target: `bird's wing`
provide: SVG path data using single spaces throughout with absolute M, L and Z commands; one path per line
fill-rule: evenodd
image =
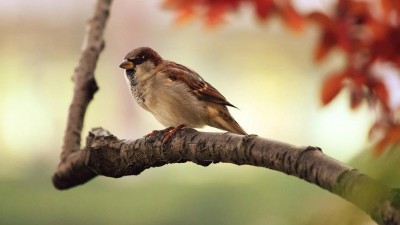
M 170 79 L 175 82 L 181 82 L 185 84 L 189 87 L 191 92 L 199 99 L 208 101 L 223 105 L 231 106 L 237 108 L 227 101 L 225 97 L 217 90 L 211 85 L 205 81 L 201 77 L 201 76 L 194 71 L 182 65 L 173 62 L 167 61 L 164 67 L 159 71 L 166 75 Z

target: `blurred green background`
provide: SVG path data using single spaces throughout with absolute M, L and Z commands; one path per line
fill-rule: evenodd
M 331 194 L 296 178 L 266 169 L 220 164 L 203 168 L 190 163 L 147 170 L 139 176 L 114 179 L 99 177 L 82 186 L 65 191 L 57 191 L 52 187 L 51 177 L 57 165 L 73 86 L 71 76 L 79 56 L 87 18 L 93 9 L 94 1 L 58 1 L 0 0 L 0 216 L 0 224 L 260 224 L 373 224 L 366 215 L 350 204 Z M 176 24 L 173 12 L 163 9 L 161 0 L 114 1 L 105 36 L 106 44 L 96 70 L 96 78 L 100 89 L 89 107 L 85 120 L 84 137 L 92 127 L 102 126 L 120 138 L 133 139 L 141 137 L 152 130 L 163 128 L 151 115 L 140 108 L 131 98 L 122 71 L 118 66 L 126 53 L 132 49 L 141 46 L 151 46 L 165 58 L 184 64 L 198 72 L 240 110 L 231 109 L 232 114 L 247 132 L 297 145 L 312 145 L 322 147 L 325 153 L 341 161 L 350 162 L 374 177 L 384 177 L 388 182 L 398 175 L 397 171 L 371 169 L 371 164 L 382 167 L 388 161 L 372 159 L 368 151 L 367 134 L 373 118 L 366 105 L 355 111 L 350 111 L 347 92 L 343 92 L 328 107 L 320 107 L 319 92 L 324 75 L 341 68 L 343 61 L 341 53 L 335 50 L 323 64 L 318 65 L 313 62 L 312 55 L 318 36 L 317 28 L 310 25 L 300 35 L 287 30 L 277 18 L 262 24 L 255 19 L 252 9 L 244 5 L 237 14 L 228 16 L 225 24 L 213 30 L 206 29 L 202 21 L 196 20 L 184 26 Z M 299 1 L 298 5 L 306 10 L 317 1 Z M 332 1 L 319 1 L 325 4 Z

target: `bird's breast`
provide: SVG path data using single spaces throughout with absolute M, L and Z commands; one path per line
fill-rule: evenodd
M 136 101 L 140 106 L 145 107 L 145 91 L 144 87 L 137 85 L 131 87 L 131 91 L 132 95 Z
M 151 88 L 148 91 L 145 104 L 150 112 L 155 116 L 157 120 L 165 126 L 177 126 L 183 124 L 189 127 L 201 127 L 205 125 L 204 120 L 206 111 L 203 103 L 190 93 L 186 85 L 182 83 L 155 82 Z
M 135 76 L 127 74 L 126 79 L 132 95 L 135 100 L 139 105 L 147 110 L 148 110 L 145 104 L 145 96 L 146 88 L 142 85 L 138 83 L 135 77 Z

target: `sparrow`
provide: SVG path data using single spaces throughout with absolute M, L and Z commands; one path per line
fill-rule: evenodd
M 141 107 L 153 114 L 156 119 L 171 132 L 169 137 L 183 127 L 198 128 L 207 125 L 230 132 L 242 135 L 248 135 L 231 115 L 228 110 L 227 106 L 234 107 L 220 92 L 207 82 L 196 72 L 180 64 L 171 61 L 165 60 L 155 51 L 148 47 L 141 47 L 133 50 L 126 55 L 119 67 L 125 69 L 125 74 L 132 96 Z

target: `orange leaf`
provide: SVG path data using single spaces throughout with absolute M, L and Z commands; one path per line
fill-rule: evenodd
M 394 144 L 400 141 L 400 125 L 394 125 L 388 129 L 384 138 L 380 141 L 379 141 L 375 147 L 374 152 L 375 155 L 378 155 L 382 153 L 389 145 Z
M 346 74 L 345 72 L 341 72 L 329 76 L 323 83 L 322 88 L 322 93 L 321 98 L 323 105 L 325 105 L 332 101 L 337 95 L 341 90 L 343 87 L 343 83 L 345 76 L 346 78 Z
M 384 138 L 376 144 L 373 152 L 374 156 L 379 156 L 387 147 L 390 143 L 390 141 L 386 138 Z
M 311 13 L 307 18 L 315 22 L 320 26 L 322 35 L 321 35 L 318 46 L 315 51 L 314 56 L 315 60 L 318 62 L 322 61 L 327 55 L 332 48 L 337 44 L 337 38 L 335 34 L 336 27 L 334 21 L 326 15 L 321 13 Z
M 386 16 L 390 14 L 392 10 L 399 12 L 400 12 L 400 1 L 396 0 L 381 0 L 381 4 Z
M 195 16 L 195 12 L 193 8 L 191 7 L 184 7 L 186 8 L 182 8 L 178 11 L 178 15 L 177 20 L 180 24 L 184 24 L 191 20 Z
M 312 21 L 316 22 L 322 29 L 327 30 L 325 29 L 332 30 L 334 29 L 334 25 L 332 20 L 326 15 L 322 13 L 318 12 L 313 12 L 306 17 Z
M 291 28 L 295 31 L 301 31 L 303 28 L 304 23 L 303 19 L 304 20 L 302 16 L 298 14 L 290 4 L 286 4 L 282 6 L 280 10 L 281 10 L 283 21 Z
M 390 10 L 392 6 L 391 2 L 394 0 L 381 0 L 381 5 L 383 9 L 385 12 L 386 13 L 388 13 Z

